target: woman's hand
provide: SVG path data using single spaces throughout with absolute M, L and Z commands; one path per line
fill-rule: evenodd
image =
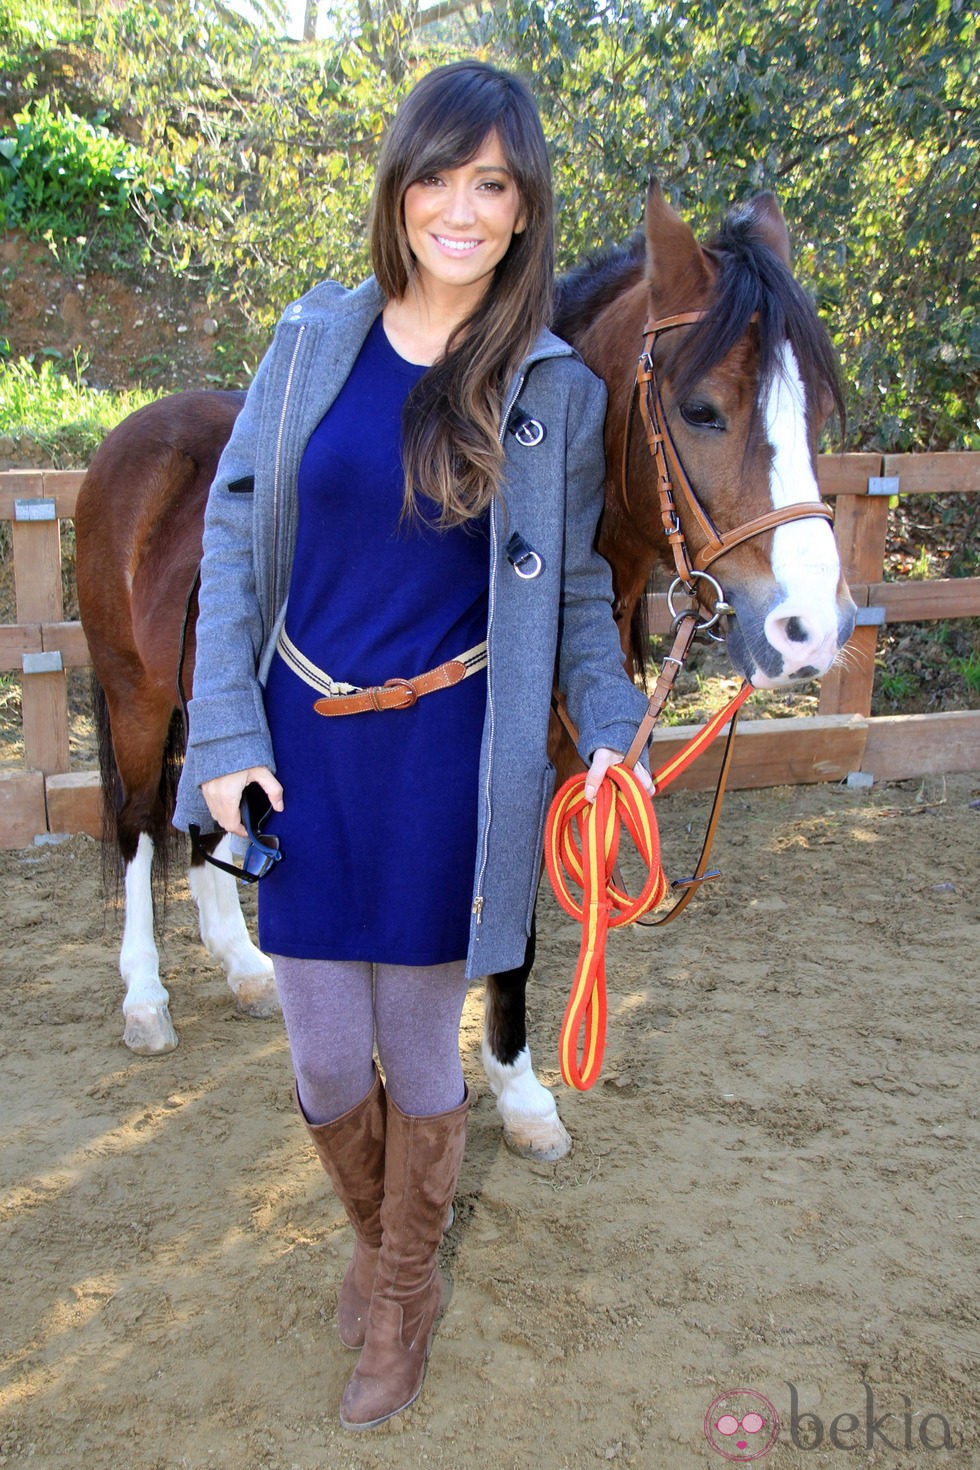
M 585 799 L 594 803 L 600 785 L 607 771 L 611 766 L 621 763 L 625 753 L 601 747 L 594 752 L 591 765 L 587 775 L 584 790 Z M 637 762 L 634 770 L 638 780 L 648 794 L 652 796 L 654 791 L 653 781 L 649 773 L 641 763 Z
M 268 767 L 262 766 L 220 776 L 201 784 L 201 792 L 216 823 L 226 831 L 243 837 L 247 836 L 241 817 L 241 804 L 245 786 L 252 782 L 259 784 L 266 793 L 275 811 L 283 811 L 283 791 L 281 785 Z

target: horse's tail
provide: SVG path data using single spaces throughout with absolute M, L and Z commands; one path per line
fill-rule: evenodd
M 118 897 L 120 870 L 118 859 L 119 813 L 122 801 L 122 785 L 114 753 L 108 703 L 103 687 L 93 669 L 91 676 L 91 695 L 97 743 L 102 801 L 102 840 L 101 849 L 103 885 L 105 893 Z
M 185 746 L 184 724 L 179 710 L 175 709 L 171 717 L 162 756 L 156 812 L 149 835 L 155 844 L 152 876 L 154 908 L 164 910 L 171 876 L 178 860 L 183 858 L 184 839 L 171 822 Z M 102 867 L 105 892 L 118 898 L 123 869 L 119 861 L 121 846 L 120 814 L 124 799 L 124 790 L 114 751 L 108 702 L 102 685 L 93 670 L 91 681 L 93 713 L 97 739 L 102 802 Z
M 162 758 L 159 790 L 162 825 L 154 834 L 154 900 L 166 901 L 171 875 L 178 860 L 183 869 L 186 843 L 183 834 L 174 827 L 171 819 L 175 810 L 177 790 L 185 752 L 185 726 L 181 711 L 175 708 L 171 716 Z

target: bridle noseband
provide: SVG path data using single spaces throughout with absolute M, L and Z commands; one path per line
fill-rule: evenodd
M 790 521 L 818 516 L 833 522 L 833 509 L 820 502 L 799 502 L 761 514 L 731 531 L 719 532 L 691 486 L 668 425 L 654 361 L 655 339 L 663 332 L 702 321 L 708 315 L 703 309 L 647 321 L 630 399 L 622 462 L 621 483 L 623 507 L 629 515 L 628 464 L 634 406 L 638 399 L 648 447 L 656 467 L 658 495 L 663 529 L 673 553 L 676 577 L 668 593 L 668 603 L 675 622 L 684 615 L 676 612 L 673 599 L 679 589 L 691 598 L 702 601 L 696 583 L 705 581 L 716 595 L 709 618 L 699 622 L 697 632 L 705 633 L 733 611 L 717 579 L 707 569 L 733 548 Z M 691 560 L 677 507 L 679 498 L 705 543 Z

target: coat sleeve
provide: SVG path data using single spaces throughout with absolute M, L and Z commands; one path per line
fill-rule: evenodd
M 602 506 L 605 472 L 603 434 L 606 403 L 605 386 L 578 363 L 569 405 L 566 451 L 566 487 L 562 594 L 559 629 L 558 684 L 566 696 L 570 716 L 579 730 L 578 752 L 587 763 L 600 745 L 626 752 L 647 707 L 647 699 L 627 675 L 613 611 L 612 575 L 608 564 L 595 548 L 597 525 Z
M 256 485 L 257 442 L 266 405 L 266 392 L 272 348 L 259 367 L 219 462 L 206 507 L 192 700 L 188 706 L 189 732 L 184 764 L 173 823 L 184 830 L 193 821 L 206 831 L 215 827 L 199 789 L 201 783 L 221 775 L 259 765 L 275 766 L 257 667 L 267 629 L 256 592 L 253 556 L 253 520 L 255 497 L 269 488 Z

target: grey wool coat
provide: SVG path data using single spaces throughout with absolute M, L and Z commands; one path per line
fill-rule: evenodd
M 555 776 L 546 756 L 550 700 L 555 673 L 579 733 L 579 752 L 587 761 L 598 746 L 627 750 L 647 703 L 626 674 L 613 616 L 609 566 L 593 549 L 602 496 L 605 389 L 566 343 L 543 331 L 509 389 L 500 426 L 507 459 L 503 492 L 491 511 L 488 691 L 479 776 L 479 818 L 467 974 L 471 978 L 522 964 L 539 877 L 545 819 Z M 274 762 L 262 692 L 284 615 L 297 527 L 297 478 L 300 460 L 311 434 L 343 385 L 384 299 L 373 277 L 352 292 L 332 282 L 319 285 L 287 309 L 263 358 L 219 464 L 207 507 L 189 736 L 174 822 L 214 830 L 199 785 L 217 776 Z M 523 578 L 513 564 L 531 550 L 541 559 L 539 575 Z M 515 418 L 522 414 L 543 426 L 540 443 L 536 432 L 514 434 Z

